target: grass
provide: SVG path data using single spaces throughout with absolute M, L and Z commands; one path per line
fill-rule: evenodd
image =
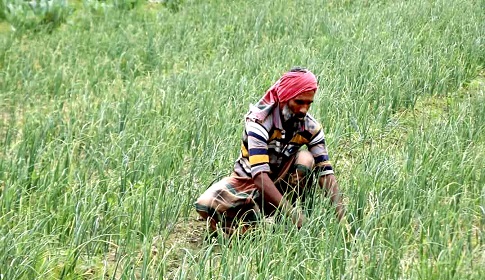
M 266 1 L 223 2 L 194 0 L 181 3 L 177 8 L 142 2 L 132 9 L 89 1 L 68 1 L 72 12 L 57 28 L 12 29 L 6 20 L 0 23 L 0 274 L 2 279 L 378 279 L 482 279 L 485 275 L 484 231 L 485 217 L 485 130 L 484 26 L 483 3 L 476 1 Z M 299 232 L 285 224 L 264 224 L 245 238 L 204 242 L 204 223 L 196 220 L 193 202 L 212 181 L 229 173 L 238 154 L 242 118 L 248 107 L 285 71 L 295 65 L 307 66 L 319 76 L 321 87 L 312 112 L 323 124 L 330 153 L 356 235 L 350 238 L 343 227 L 336 223 L 332 206 L 318 191 L 308 223 Z

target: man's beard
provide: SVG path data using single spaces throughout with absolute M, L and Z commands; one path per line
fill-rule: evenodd
M 285 104 L 282 109 L 282 114 L 284 122 L 286 122 L 289 120 L 295 121 L 296 122 L 303 121 L 305 117 L 305 115 L 300 115 L 298 116 L 293 113 L 290 109 L 288 105 L 289 104 Z

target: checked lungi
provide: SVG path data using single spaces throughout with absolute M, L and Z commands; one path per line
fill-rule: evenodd
M 276 209 L 264 201 L 262 195 L 255 184 L 252 178 L 245 177 L 241 177 L 234 173 L 230 176 L 226 177 L 210 186 L 198 199 L 195 204 L 195 208 L 200 215 L 209 222 L 210 230 L 215 231 L 218 226 L 227 234 L 232 234 L 235 229 L 240 229 L 242 233 L 248 229 L 265 215 L 273 215 Z M 291 173 L 295 170 L 303 167 L 294 165 L 295 156 L 286 163 L 275 181 L 275 185 L 283 195 L 297 194 L 288 200 L 294 202 L 296 198 L 304 199 L 304 186 L 311 184 L 310 170 L 305 170 L 305 183 L 296 186 L 289 184 Z

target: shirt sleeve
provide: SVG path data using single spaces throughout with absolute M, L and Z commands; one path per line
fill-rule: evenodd
M 260 124 L 256 122 L 248 120 L 246 123 L 246 130 L 248 137 L 248 145 L 249 161 L 251 169 L 251 175 L 253 178 L 258 174 L 262 172 L 270 172 L 269 160 L 268 151 L 268 146 L 267 142 L 269 137 L 268 133 L 264 127 Z
M 328 154 L 325 143 L 325 137 L 322 129 L 320 129 L 310 142 L 308 145 L 309 150 L 312 154 L 314 158 L 316 171 L 319 177 L 325 175 L 334 174 L 334 172 L 331 163 L 330 163 Z

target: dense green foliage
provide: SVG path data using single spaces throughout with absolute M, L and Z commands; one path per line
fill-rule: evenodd
M 485 278 L 485 77 L 485 17 L 483 0 L 396 1 L 165 1 L 165 5 L 135 1 L 128 8 L 115 1 L 71 1 L 58 11 L 64 17 L 40 23 L 45 13 L 29 18 L 5 10 L 5 1 L 0 0 L 3 20 L 0 37 L 0 279 L 110 279 L 114 278 L 245 279 L 481 279 Z M 296 65 L 307 66 L 319 76 L 321 88 L 311 112 L 324 124 L 328 147 L 346 201 L 351 225 L 356 231 L 352 237 L 337 221 L 329 201 L 318 192 L 307 223 L 299 232 L 287 225 L 263 225 L 246 238 L 202 243 L 203 225 L 194 221 L 193 201 L 213 180 L 229 173 L 238 152 L 243 114 L 283 72 Z

